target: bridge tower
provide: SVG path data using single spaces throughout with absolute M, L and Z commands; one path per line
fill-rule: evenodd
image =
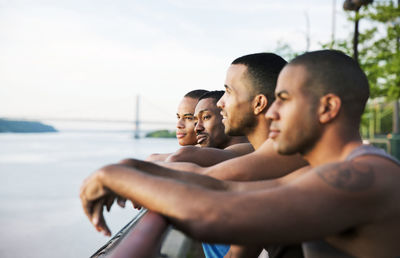
M 134 138 L 136 139 L 140 138 L 140 126 L 139 113 L 140 99 L 140 95 L 137 95 L 136 98 L 136 110 L 135 121 Z

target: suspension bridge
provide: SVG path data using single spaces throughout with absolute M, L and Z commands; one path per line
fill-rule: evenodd
M 142 120 L 140 117 L 140 101 L 141 99 L 139 95 L 137 95 L 135 105 L 135 115 L 133 120 L 125 119 L 113 119 L 91 118 L 79 118 L 67 117 L 69 118 L 53 117 L 40 116 L 30 117 L 2 117 L 9 120 L 28 121 L 39 121 L 47 123 L 56 122 L 81 123 L 116 124 L 120 124 L 128 126 L 128 128 L 131 128 L 135 138 L 139 138 L 141 134 L 143 126 L 162 127 L 169 129 L 174 128 L 176 123 L 173 121 L 162 121 Z

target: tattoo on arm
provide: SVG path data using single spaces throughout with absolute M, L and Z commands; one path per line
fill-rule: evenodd
M 316 169 L 316 173 L 327 183 L 332 186 L 336 188 L 352 192 L 362 191 L 366 190 L 372 186 L 374 182 L 375 178 L 373 170 L 370 165 L 352 161 L 341 163 L 328 165 Z

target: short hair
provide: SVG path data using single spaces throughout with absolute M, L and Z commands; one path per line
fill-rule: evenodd
M 252 82 L 252 90 L 253 96 L 258 94 L 262 94 L 266 96 L 268 101 L 268 106 L 270 106 L 275 98 L 274 92 L 276 87 L 277 79 L 279 74 L 282 69 L 287 63 L 283 58 L 273 53 L 256 53 L 243 56 L 236 59 L 232 62 L 232 65 L 237 64 L 244 64 L 247 68 L 247 72 L 249 77 Z
M 205 93 L 198 99 L 199 101 L 203 99 L 212 98 L 216 101 L 214 102 L 217 103 L 219 99 L 223 96 L 225 92 L 220 90 L 216 90 L 214 91 L 210 91 L 206 93 Z
M 295 58 L 288 65 L 302 65 L 307 71 L 305 86 L 303 89 L 314 97 L 319 98 L 330 93 L 337 95 L 341 99 L 344 115 L 351 121 L 359 123 L 367 101 L 369 97 L 369 85 L 367 77 L 356 61 L 342 52 L 337 50 L 320 50 L 306 53 Z
M 188 97 L 199 100 L 200 97 L 204 94 L 210 91 L 202 89 L 196 89 L 198 90 L 193 90 L 185 94 L 184 97 Z

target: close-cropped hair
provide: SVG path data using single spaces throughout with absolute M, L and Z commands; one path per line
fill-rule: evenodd
M 341 99 L 344 115 L 352 121 L 358 122 L 364 110 L 367 101 L 369 97 L 369 85 L 367 77 L 356 61 L 342 52 L 337 50 L 320 50 L 306 53 L 295 58 L 288 65 L 302 65 L 306 70 L 306 79 L 305 86 L 302 90 L 307 91 L 308 94 L 318 99 L 323 96 L 330 93 L 336 95 Z
M 277 80 L 279 74 L 282 69 L 287 63 L 283 58 L 275 54 L 271 53 L 256 53 L 243 56 L 236 59 L 232 63 L 232 65 L 237 64 L 241 64 L 247 66 L 247 74 L 252 83 L 251 82 L 252 89 L 248 89 L 253 93 L 253 97 L 258 94 L 262 94 L 266 96 L 268 101 L 268 105 L 271 105 L 275 97 L 274 93 L 275 91 Z
M 210 91 L 202 89 L 195 89 L 197 90 L 193 90 L 185 94 L 184 97 L 189 97 L 194 99 L 198 99 L 197 100 L 204 94 Z
M 212 98 L 216 101 L 214 102 L 217 103 L 219 99 L 223 96 L 225 92 L 223 91 L 217 90 L 215 91 L 210 91 L 206 93 L 205 93 L 198 99 L 199 101 L 203 99 Z

